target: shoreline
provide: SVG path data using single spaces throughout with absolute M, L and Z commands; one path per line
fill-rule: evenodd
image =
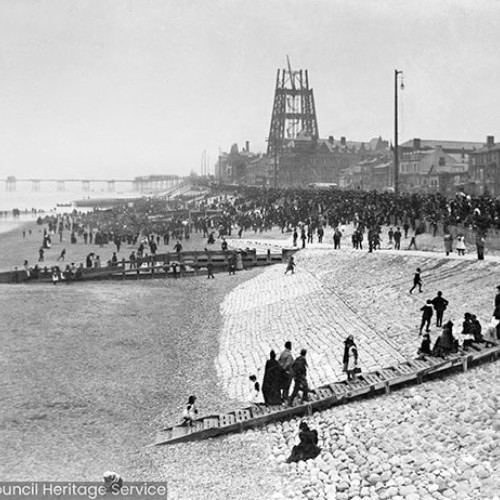
M 31 226 L 32 224 L 36 225 L 36 220 L 31 221 L 15 220 L 4 220 L 0 219 L 0 235 L 6 235 L 10 233 L 17 231 L 22 231 L 22 228 Z

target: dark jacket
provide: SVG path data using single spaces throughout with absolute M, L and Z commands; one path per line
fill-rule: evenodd
M 436 296 L 432 301 L 433 306 L 436 311 L 445 311 L 449 303 L 447 300 L 442 297 L 438 296 Z
M 426 304 L 419 310 L 423 311 L 422 317 L 428 319 L 432 317 L 433 313 L 433 308 L 429 305 Z

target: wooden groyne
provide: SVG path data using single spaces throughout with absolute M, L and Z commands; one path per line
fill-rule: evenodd
M 139 258 L 134 261 L 124 259 L 113 264 L 111 263 L 101 267 L 82 267 L 75 273 L 68 277 L 64 276 L 59 277 L 59 283 L 66 280 L 73 281 L 106 280 L 131 280 L 191 276 L 207 272 L 207 263 L 212 262 L 214 273 L 228 270 L 230 261 L 233 257 L 236 270 L 248 269 L 257 266 L 265 266 L 284 262 L 298 250 L 284 249 L 278 253 L 267 252 L 258 254 L 254 248 L 236 251 L 192 251 L 172 252 Z M 0 283 L 43 283 L 52 282 L 53 266 L 49 267 L 40 267 L 35 273 L 32 268 L 29 273 L 24 269 L 2 272 L 0 274 Z
M 378 393 L 387 394 L 393 389 L 411 383 L 421 383 L 431 378 L 458 370 L 466 371 L 471 366 L 487 361 L 495 361 L 500 355 L 500 345 L 488 347 L 483 343 L 475 343 L 444 358 L 440 358 L 428 356 L 423 359 L 409 360 L 394 366 L 371 372 L 359 374 L 355 380 L 337 382 L 321 386 L 310 393 L 310 401 L 303 403 L 294 403 L 292 407 L 278 406 L 266 406 L 262 404 L 237 409 L 228 413 L 208 415 L 196 419 L 191 427 L 176 425 L 162 429 L 158 434 L 152 446 L 199 440 L 240 431 L 277 421 L 284 420 L 298 416 L 311 415 L 313 411 L 319 411 L 342 404 L 361 397 L 370 397 Z

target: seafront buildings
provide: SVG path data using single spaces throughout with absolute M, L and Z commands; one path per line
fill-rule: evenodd
M 315 108 L 313 90 L 309 85 L 308 70 L 293 70 L 288 59 L 288 68 L 277 72 L 275 93 L 266 153 L 252 152 L 248 141 L 241 150 L 236 143 L 232 145 L 229 152 L 220 152 L 215 168 L 215 182 L 261 186 L 294 187 L 323 184 L 349 189 L 388 191 L 394 190 L 394 149 L 390 141 L 379 136 L 365 142 L 348 139 L 344 136 L 321 138 Z M 484 142 L 425 139 L 414 138 L 399 145 L 399 175 L 398 184 L 400 192 L 425 194 L 438 193 L 452 195 L 458 191 L 476 195 L 486 193 L 500 195 L 500 145 L 495 145 L 494 136 L 488 136 Z

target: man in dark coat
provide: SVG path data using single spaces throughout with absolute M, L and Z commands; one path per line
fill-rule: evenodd
M 274 350 L 271 350 L 270 354 L 270 358 L 266 363 L 262 387 L 262 392 L 266 405 L 281 405 L 283 401 L 282 400 L 281 393 L 283 385 L 284 375 L 284 370 L 276 359 L 276 355 Z
M 302 397 L 302 401 L 308 401 L 308 393 L 309 391 L 307 379 L 307 368 L 308 366 L 306 358 L 307 350 L 303 348 L 300 352 L 300 356 L 296 358 L 292 366 L 292 368 L 294 375 L 294 389 L 289 399 L 289 405 L 291 406 L 295 398 L 298 394 L 300 390 L 303 396 Z
M 432 302 L 431 300 L 427 300 L 425 305 L 420 309 L 422 312 L 422 318 L 419 333 L 419 335 L 422 335 L 422 330 L 425 325 L 426 329 L 426 332 L 429 332 L 430 323 L 433 313 Z
M 394 247 L 396 250 L 400 250 L 400 241 L 401 243 L 402 234 L 399 227 L 398 227 L 396 231 L 394 233 Z
M 436 313 L 436 326 L 441 328 L 442 324 L 443 315 L 449 303 L 447 300 L 442 297 L 442 292 L 438 290 L 436 298 L 432 299 L 432 304 Z
M 419 268 L 417 268 L 413 279 L 413 286 L 410 290 L 410 294 L 412 293 L 414 289 L 418 286 L 419 288 L 419 292 L 422 292 L 422 281 L 420 273 L 421 273 L 421 269 Z

